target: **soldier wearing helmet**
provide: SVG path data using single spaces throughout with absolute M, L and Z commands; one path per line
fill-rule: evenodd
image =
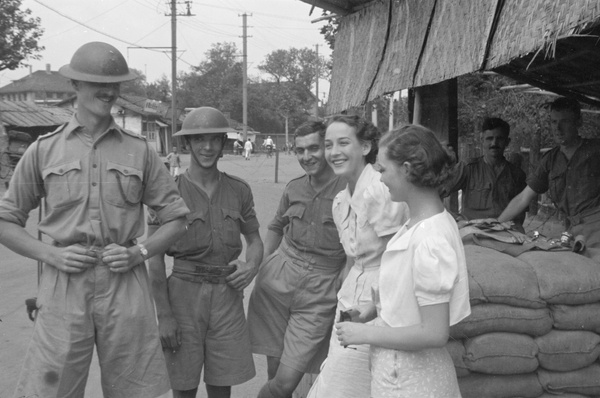
M 209 398 L 230 397 L 232 385 L 240 384 L 254 377 L 255 372 L 243 304 L 243 291 L 253 279 L 262 260 L 263 248 L 251 190 L 247 182 L 218 170 L 218 163 L 227 139 L 227 132 L 233 131 L 224 115 L 215 108 L 201 107 L 190 112 L 184 120 L 182 130 L 174 135 L 185 137 L 191 152 L 190 168 L 175 179 L 179 190 L 191 211 L 187 233 L 166 251 L 150 260 L 150 274 L 157 311 L 160 334 L 171 382 L 174 397 L 196 397 L 202 370 L 204 365 L 204 380 Z M 174 257 L 173 268 L 170 278 L 166 278 L 164 254 Z M 241 234 L 247 243 L 245 262 L 239 259 L 242 249 Z M 159 225 L 150 217 L 149 234 Z
M 153 304 L 144 263 L 149 257 L 165 250 L 185 232 L 186 216 L 189 212 L 173 180 L 155 152 L 142 137 L 118 127 L 111 115 L 111 109 L 119 95 L 119 83 L 135 78 L 120 52 L 108 43 L 92 42 L 84 45 L 75 52 L 70 63 L 60 69 L 60 73 L 71 80 L 77 95 L 75 114 L 70 121 L 53 132 L 41 137 L 30 146 L 20 161 L 7 192 L 0 204 L 0 242 L 12 250 L 44 263 L 38 294 L 39 308 L 31 344 L 27 353 L 15 396 L 72 397 L 83 396 L 94 345 L 97 349 L 102 376 L 102 387 L 105 396 L 156 397 L 169 391 L 168 374 L 161 351 Z M 44 201 L 45 210 L 38 228 L 52 243 L 40 242 L 24 230 L 28 213 Z M 144 233 L 143 204 L 154 210 L 162 226 L 143 243 L 137 241 Z

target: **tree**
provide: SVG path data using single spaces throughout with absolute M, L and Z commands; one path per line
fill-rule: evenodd
M 147 84 L 146 89 L 146 96 L 150 99 L 156 100 L 164 102 L 169 102 L 171 99 L 171 83 L 169 79 L 163 74 L 160 79 L 152 83 Z
M 133 68 L 129 68 L 139 76 L 137 79 L 129 81 L 123 82 L 120 89 L 121 93 L 126 94 L 138 96 L 146 96 L 146 89 L 147 85 L 146 80 L 146 76 L 140 70 Z
M 30 58 L 35 59 L 41 58 L 37 53 L 45 49 L 37 44 L 43 33 L 43 29 L 39 26 L 41 22 L 40 18 L 30 18 L 31 12 L 29 9 L 21 10 L 21 0 L 1 0 L 0 5 L 0 71 L 7 69 L 13 70 L 25 64 L 24 61 Z
M 279 83 L 285 81 L 300 85 L 310 90 L 313 83 L 318 69 L 320 78 L 328 79 L 330 72 L 330 66 L 328 61 L 322 56 L 317 56 L 316 51 L 308 48 L 291 48 L 287 50 L 276 50 L 267 55 L 265 61 L 258 66 L 258 69 L 270 75 Z
M 188 107 L 211 106 L 221 110 L 231 112 L 232 116 L 238 109 L 241 116 L 242 86 L 242 64 L 238 59 L 238 51 L 235 43 L 216 43 L 205 54 L 207 59 L 189 73 L 182 73 L 179 77 L 178 98 L 180 103 Z
M 324 37 L 325 40 L 328 44 L 331 50 L 333 50 L 335 45 L 335 37 L 339 29 L 339 25 L 340 17 L 333 13 L 328 12 L 324 10 L 321 15 L 329 17 L 327 24 L 321 27 L 320 32 Z

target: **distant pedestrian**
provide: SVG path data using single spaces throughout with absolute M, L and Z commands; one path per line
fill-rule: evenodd
M 176 176 L 180 174 L 181 161 L 180 156 L 178 153 L 178 151 L 177 147 L 173 147 L 172 152 L 168 154 L 166 158 L 169 163 L 171 176 L 175 177 Z
M 267 157 L 271 157 L 272 155 L 272 151 L 274 148 L 274 143 L 271 137 L 272 136 L 268 136 L 266 140 L 264 141 L 263 146 L 266 148 L 267 152 Z
M 233 146 L 233 154 L 237 156 L 238 154 L 242 154 L 243 147 L 241 143 L 237 140 L 235 140 Z
M 248 138 L 244 145 L 244 156 L 246 160 L 250 160 L 250 155 L 252 151 L 253 147 L 250 138 Z

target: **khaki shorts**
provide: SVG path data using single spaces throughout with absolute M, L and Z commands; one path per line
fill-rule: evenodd
M 255 371 L 246 321 L 243 306 L 243 293 L 233 289 L 226 284 L 197 283 L 186 281 L 171 276 L 168 282 L 169 296 L 172 312 L 182 332 L 182 345 L 173 353 L 172 349 L 164 349 L 172 388 L 176 390 L 190 390 L 198 387 L 203 366 L 204 366 L 204 383 L 215 386 L 230 386 L 243 383 L 255 377 Z
M 93 350 L 96 344 L 101 371 L 101 382 L 104 396 L 113 398 L 156 397 L 169 391 L 169 380 L 159 339 L 153 302 L 149 292 L 146 266 L 138 266 L 126 273 L 112 273 L 107 266 L 98 265 L 80 273 L 65 273 L 46 265 L 43 270 L 38 296 L 39 312 L 36 319 L 33 335 L 14 397 L 77 398 L 83 397 Z
M 281 363 L 295 370 L 305 373 L 318 373 L 319 368 L 327 353 L 329 338 L 334 320 L 337 301 L 336 293 L 339 287 L 339 269 L 314 267 L 291 257 L 280 248 L 263 263 L 255 280 L 255 286 L 250 299 L 248 317 L 253 353 L 279 358 Z

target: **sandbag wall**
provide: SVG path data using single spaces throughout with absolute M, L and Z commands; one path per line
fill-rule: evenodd
M 597 262 L 578 254 L 567 252 L 530 251 L 515 257 L 477 245 L 466 244 L 465 248 L 469 278 L 470 297 L 472 313 L 469 317 L 451 328 L 448 349 L 454 361 L 463 398 L 555 397 L 557 393 L 564 397 L 600 397 L 600 266 Z

